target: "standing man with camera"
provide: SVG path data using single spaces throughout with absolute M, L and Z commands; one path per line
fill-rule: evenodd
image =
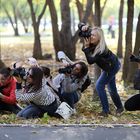
M 98 114 L 105 117 L 107 117 L 110 112 L 109 107 L 107 96 L 105 88 L 106 84 L 108 87 L 108 89 L 112 99 L 116 107 L 116 114 L 118 115 L 122 113 L 124 109 L 120 99 L 120 97 L 117 91 L 115 77 L 120 68 L 121 65 L 116 55 L 114 54 L 107 48 L 104 36 L 103 31 L 101 28 L 97 27 L 90 28 L 90 27 L 83 23 L 80 23 L 78 26 L 80 31 L 79 36 L 84 38 L 85 42 L 84 46 L 83 46 L 82 50 L 85 54 L 87 61 L 89 64 L 93 64 L 96 63 L 102 70 L 102 72 L 96 83 L 96 89 L 98 94 L 101 101 L 102 107 L 102 112 Z
M 59 69 L 59 73 L 53 80 L 53 84 L 59 89 L 58 96 L 59 96 L 61 101 L 63 102 L 64 101 L 69 104 L 70 107 L 74 109 L 74 104 L 78 102 L 79 101 L 81 96 L 81 92 L 82 86 L 85 81 L 87 77 L 88 68 L 86 64 L 83 62 L 78 62 L 76 63 L 72 63 L 74 64 L 64 67 L 66 68 Z M 70 61 L 69 60 L 64 58 L 67 63 L 67 65 Z

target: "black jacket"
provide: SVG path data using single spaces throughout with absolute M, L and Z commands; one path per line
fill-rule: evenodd
M 134 89 L 139 90 L 140 90 L 140 69 L 138 69 L 135 74 L 134 79 Z
M 117 56 L 114 54 L 108 49 L 103 53 L 102 54 L 98 54 L 93 57 L 92 55 L 94 50 L 93 51 L 92 47 L 88 47 L 90 48 L 84 48 L 82 49 L 85 54 L 87 61 L 89 64 L 93 64 L 95 63 L 103 70 L 107 72 L 108 72 L 113 69 L 115 65 L 118 60 Z

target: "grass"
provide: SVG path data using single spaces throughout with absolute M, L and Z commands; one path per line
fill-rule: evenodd
M 81 99 L 76 106 L 77 113 L 70 118 L 70 119 L 66 120 L 50 117 L 46 114 L 45 114 L 43 118 L 39 119 L 22 120 L 17 118 L 14 114 L 10 114 L 8 113 L 4 114 L 0 114 L 0 123 L 3 124 L 32 124 L 76 124 L 90 124 L 88 123 L 95 124 L 140 124 L 140 111 L 132 112 L 125 111 L 121 116 L 116 116 L 115 113 L 115 109 L 111 99 L 108 95 L 110 107 L 112 113 L 113 114 L 108 117 L 99 117 L 98 114 L 101 110 L 101 106 L 99 101 L 93 101 L 93 87 L 88 88 L 83 95 Z M 2 36 L 0 40 L 1 40 L 1 57 L 7 66 L 10 66 L 13 61 L 20 60 L 24 61 L 26 58 L 32 56 L 33 44 L 33 37 L 31 36 L 23 36 L 19 37 L 7 36 Z M 132 85 L 130 86 L 124 87 L 124 83 L 121 79 L 122 72 L 120 70 L 116 77 L 118 91 L 121 97 L 123 103 L 125 102 L 127 98 L 133 94 L 136 94 L 137 91 L 133 90 Z M 52 53 L 54 59 L 54 52 L 51 37 L 42 36 L 41 39 L 43 53 Z M 57 69 L 61 64 L 53 59 L 54 60 L 38 60 L 39 64 L 46 65 L 51 68 L 52 74 L 55 75 Z M 116 42 L 118 41 L 108 38 L 107 37 L 107 42 L 110 42 L 109 47 L 114 53 L 116 50 Z M 76 55 L 78 59 L 86 60 L 82 52 L 79 43 L 77 46 L 77 51 Z M 93 77 L 92 71 L 93 67 L 94 66 L 89 66 L 90 76 Z

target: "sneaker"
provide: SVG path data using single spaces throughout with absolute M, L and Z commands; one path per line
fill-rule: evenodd
M 97 114 L 100 116 L 107 117 L 108 117 L 108 114 L 110 114 L 110 110 L 109 112 L 105 112 L 103 111 Z
M 116 109 L 116 115 L 119 116 L 121 115 L 124 110 L 123 106 L 122 108 L 120 108 Z

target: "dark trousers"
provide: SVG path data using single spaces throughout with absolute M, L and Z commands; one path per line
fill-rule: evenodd
M 69 104 L 70 107 L 71 105 L 71 108 L 74 108 L 74 104 L 78 102 L 79 101 L 78 96 L 76 92 L 73 92 L 69 93 L 63 92 L 62 94 L 58 93 L 60 94 L 58 95 L 62 103 L 63 101 Z
M 107 113 L 108 111 L 109 113 L 109 106 L 106 92 L 105 87 L 107 84 L 109 92 L 112 99 L 117 109 L 123 108 L 120 98 L 120 97 L 117 91 L 116 84 L 115 76 L 118 71 L 120 68 L 120 63 L 121 62 L 117 61 L 115 66 L 114 69 L 113 69 L 109 72 L 107 72 L 103 71 L 98 79 L 96 83 L 96 89 L 98 94 L 101 101 L 102 106 L 102 110 Z
M 5 102 L 0 101 L 0 112 L 3 111 L 9 111 L 15 114 L 16 114 L 22 109 L 20 107 L 15 104 L 14 105 L 5 103 Z
M 140 94 L 137 94 L 133 96 L 126 101 L 124 106 L 126 110 L 131 111 L 133 111 L 140 110 Z
M 20 111 L 17 115 L 18 117 L 22 117 L 26 119 L 35 118 L 39 118 L 43 117 L 44 113 L 46 113 L 47 111 L 48 115 L 53 116 L 55 115 L 55 111 L 57 110 L 58 106 L 56 99 L 52 104 L 46 106 L 33 104 L 33 103 L 29 105 Z

